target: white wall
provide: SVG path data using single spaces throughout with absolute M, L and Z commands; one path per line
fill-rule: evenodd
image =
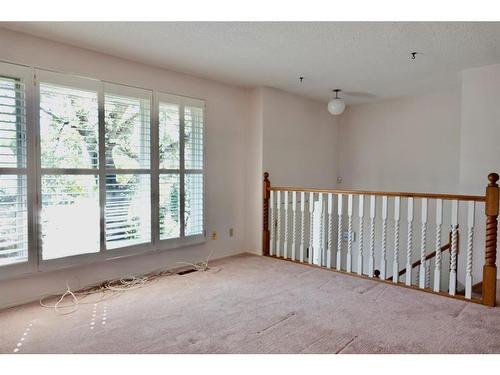
M 249 189 L 247 207 L 250 219 L 247 226 L 248 236 L 248 243 L 257 253 L 261 254 L 262 214 L 262 183 L 264 170 L 270 173 L 271 186 L 326 187 L 334 187 L 337 173 L 337 128 L 336 119 L 327 112 L 326 104 L 314 101 L 276 89 L 260 87 L 254 90 L 252 96 L 252 104 L 253 112 L 250 130 L 247 137 L 247 144 L 253 145 L 249 149 L 247 169 Z
M 344 182 L 338 186 L 343 188 L 396 191 L 415 191 L 445 193 L 484 194 L 488 172 L 500 172 L 500 149 L 498 145 L 500 134 L 500 65 L 469 69 L 462 73 L 462 89 L 414 97 L 400 98 L 351 107 L 342 115 L 339 127 L 339 173 Z M 473 275 L 475 280 L 480 280 L 484 258 L 484 204 L 477 204 L 474 243 Z M 465 251 L 461 251 L 459 258 L 459 281 L 463 282 L 465 259 Z M 466 228 L 466 206 L 460 208 L 460 228 Z M 462 250 L 466 248 L 465 230 L 461 229 L 460 245 Z M 434 220 L 432 208 L 429 212 L 430 238 L 431 240 Z M 443 242 L 450 225 L 446 222 L 443 228 Z M 415 224 L 419 223 L 419 209 L 417 205 Z M 400 242 L 405 245 L 406 235 L 403 231 Z M 414 255 L 419 250 L 414 247 Z
M 349 107 L 341 117 L 339 128 L 339 174 L 344 181 L 338 187 L 359 189 L 398 191 L 457 192 L 460 155 L 460 91 L 449 91 L 419 96 L 380 101 L 370 104 Z
M 247 178 L 246 182 L 247 190 L 245 198 L 247 214 L 248 219 L 246 223 L 247 247 L 250 251 L 258 254 L 262 253 L 262 229 L 263 179 L 263 100 L 262 89 L 258 88 L 253 91 L 251 97 L 251 124 L 248 128 L 246 139 L 248 147 L 247 161 L 246 168 Z
M 270 173 L 271 185 L 276 186 L 319 187 L 326 188 L 335 186 L 338 165 L 337 158 L 337 118 L 328 113 L 326 104 L 310 100 L 278 90 L 269 88 L 264 88 L 259 90 L 262 97 L 263 109 L 263 162 L 264 170 Z
M 463 193 L 472 194 L 484 194 L 487 183 L 487 175 L 491 172 L 500 173 L 500 148 L 499 144 L 500 136 L 500 65 L 489 66 L 466 70 L 462 72 L 461 139 L 460 170 L 460 188 Z M 484 210 L 482 210 L 482 219 L 478 228 L 480 232 L 479 241 L 484 241 Z M 497 248 L 497 264 L 500 264 L 500 250 Z M 500 279 L 500 272 L 497 277 Z
M 500 64 L 484 67 L 466 70 L 462 73 L 461 136 L 460 175 L 460 188 L 464 193 L 477 194 L 483 194 L 487 183 L 486 176 L 491 172 L 500 173 Z
M 214 258 L 238 253 L 248 249 L 246 230 L 248 216 L 245 207 L 245 196 L 250 190 L 246 182 L 247 143 L 246 136 L 250 121 L 249 90 L 164 70 L 61 44 L 6 30 L 0 28 L 0 59 L 65 72 L 183 95 L 205 99 L 207 108 L 206 155 L 207 178 L 206 182 L 207 212 L 207 232 L 218 231 L 217 240 L 208 239 L 204 245 L 166 251 L 158 254 L 132 257 L 74 269 L 36 275 L 0 283 L 0 307 L 35 299 L 42 294 L 63 290 L 66 280 L 70 280 L 72 288 L 76 288 L 100 281 L 125 275 L 131 272 L 139 273 L 163 267 L 174 267 L 178 261 L 198 261 L 214 250 Z M 234 237 L 229 237 L 229 228 L 234 228 Z

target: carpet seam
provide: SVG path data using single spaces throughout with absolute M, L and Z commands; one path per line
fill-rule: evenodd
M 358 336 L 356 334 L 352 339 L 347 342 L 343 347 L 338 350 L 335 354 L 341 354 L 341 352 L 349 346 Z

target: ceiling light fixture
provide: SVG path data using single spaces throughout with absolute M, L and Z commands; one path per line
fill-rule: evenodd
M 340 89 L 336 89 L 332 91 L 335 92 L 335 98 L 331 100 L 328 104 L 328 111 L 333 115 L 339 115 L 343 113 L 345 109 L 346 105 L 343 99 L 338 97 L 338 93 L 342 91 Z

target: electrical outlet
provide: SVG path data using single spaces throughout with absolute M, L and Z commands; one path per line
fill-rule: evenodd
M 230 228 L 229 231 L 229 236 L 232 237 L 234 236 L 234 228 Z
M 340 177 L 337 177 L 337 183 L 340 184 L 341 184 L 343 180 L 342 177 L 338 176 Z
M 216 231 L 213 231 L 211 235 L 212 240 L 216 240 L 217 239 L 217 235 Z
M 342 240 L 344 241 L 348 241 L 349 237 L 349 232 L 347 231 L 343 231 L 342 234 Z M 351 238 L 352 242 L 355 242 L 356 240 L 356 232 L 353 231 L 351 234 Z

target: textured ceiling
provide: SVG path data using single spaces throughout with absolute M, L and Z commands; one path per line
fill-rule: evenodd
M 500 23 L 478 23 L 470 22 L 450 23 L 432 22 L 428 23 L 366 22 L 228 22 L 149 22 L 80 22 L 8 23 L 2 22 L 0 26 L 153 65 L 247 87 L 270 86 L 324 101 L 332 97 L 331 89 L 338 88 L 358 94 L 345 97 L 347 102 L 352 104 L 385 98 L 419 94 L 453 87 L 459 84 L 459 74 L 461 70 L 472 67 L 500 63 Z M 411 51 L 424 52 L 413 61 L 409 57 Z M 303 83 L 299 84 L 298 76 L 305 76 Z

